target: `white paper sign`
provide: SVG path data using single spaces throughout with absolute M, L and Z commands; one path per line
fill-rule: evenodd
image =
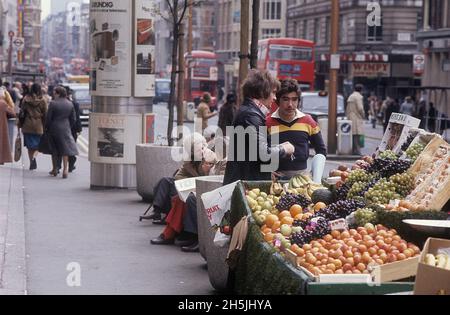
M 135 97 L 155 97 L 155 50 L 155 22 L 156 16 L 153 14 L 154 10 L 153 6 L 155 1 L 151 0 L 136 0 L 135 19 L 136 34 L 135 35 L 135 87 L 134 91 Z
M 132 65 L 131 51 L 132 25 L 132 1 L 110 0 L 106 6 L 100 6 L 98 1 L 91 1 L 90 18 L 91 58 L 91 95 L 96 96 L 110 96 L 131 97 L 131 74 L 130 70 Z
M 142 144 L 142 115 L 138 114 L 127 115 L 90 113 L 90 130 L 89 153 L 89 162 L 109 164 L 136 164 L 136 145 Z

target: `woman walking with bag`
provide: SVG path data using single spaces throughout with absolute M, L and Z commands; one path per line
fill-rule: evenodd
M 28 150 L 28 154 L 30 162 L 30 170 L 35 170 L 37 167 L 36 157 L 38 153 L 38 150 L 41 137 L 44 132 L 44 127 L 48 106 L 42 95 L 41 85 L 34 83 L 27 94 L 22 101 L 19 116 L 19 122 L 18 127 L 21 128 L 24 135 L 24 145 Z
M 68 166 L 69 156 L 74 156 L 78 155 L 78 150 L 71 131 L 76 122 L 75 111 L 73 104 L 67 99 L 67 92 L 64 87 L 58 86 L 54 92 L 55 99 L 50 103 L 49 110 L 47 115 L 46 128 L 53 146 L 52 151 L 52 161 L 53 169 L 51 173 L 52 176 L 56 177 L 58 173 L 58 157 L 63 156 L 63 178 L 68 178 Z

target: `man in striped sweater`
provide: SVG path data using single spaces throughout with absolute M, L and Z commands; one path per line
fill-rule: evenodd
M 302 172 L 306 171 L 309 155 L 310 143 L 314 149 L 316 154 L 321 154 L 326 156 L 327 152 L 319 127 L 312 117 L 301 112 L 299 108 L 301 93 L 296 80 L 290 79 L 281 81 L 281 87 L 277 94 L 277 98 L 278 110 L 268 116 L 267 121 L 268 130 L 273 143 L 275 135 L 279 137 L 279 143 L 289 142 L 293 144 L 295 148 L 295 153 L 292 157 L 286 158 L 281 158 L 279 170 L 277 175 L 282 178 L 290 178 Z M 276 143 L 271 144 L 276 146 Z

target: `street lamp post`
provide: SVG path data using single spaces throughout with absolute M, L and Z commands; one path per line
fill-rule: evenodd
M 335 154 L 337 150 L 337 99 L 338 77 L 338 71 L 340 70 L 333 67 L 330 67 L 329 103 L 328 128 L 328 153 Z M 339 47 L 339 0 L 332 0 L 331 27 L 331 43 L 330 56 L 332 57 L 338 53 Z
M 10 42 L 9 44 L 8 55 L 8 73 L 10 78 L 9 78 L 11 81 L 12 77 L 12 60 L 13 44 L 14 32 L 10 31 L 8 34 Z

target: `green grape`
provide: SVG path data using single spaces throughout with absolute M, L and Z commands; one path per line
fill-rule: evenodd
M 396 160 L 398 159 L 398 157 L 394 152 L 390 150 L 386 150 L 386 151 L 381 152 L 379 156 L 381 159 Z
M 362 227 L 366 225 L 368 223 L 376 224 L 377 222 L 377 214 L 371 209 L 367 208 L 363 208 L 357 210 L 354 215 L 355 222 L 358 227 Z
M 411 146 L 406 150 L 406 154 L 408 158 L 415 162 L 419 156 L 423 151 L 425 149 L 425 145 L 424 145 L 420 143 L 417 143 Z

